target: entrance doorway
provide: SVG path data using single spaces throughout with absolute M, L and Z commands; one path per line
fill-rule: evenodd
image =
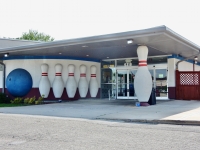
M 116 72 L 117 76 L 116 89 L 116 98 L 119 99 L 137 99 L 137 96 L 134 89 L 134 77 L 137 71 L 137 69 L 117 69 Z M 157 99 L 168 99 L 167 82 L 167 69 L 157 68 L 156 69 L 154 65 L 152 68 L 149 68 L 149 71 L 152 77 L 152 86 L 156 91 L 156 95 Z
M 134 85 L 134 77 L 136 70 L 122 69 L 118 69 L 117 72 L 117 99 L 126 99 L 133 98 L 135 96 Z
M 101 98 L 118 99 L 137 99 L 137 96 L 134 90 L 134 78 L 133 78 L 137 71 L 138 67 L 138 58 L 129 58 L 128 60 L 131 60 L 131 64 L 127 65 L 127 64 L 127 59 L 110 59 L 112 60 L 107 59 L 102 61 L 101 64 Z M 168 73 L 167 68 L 167 56 L 153 56 L 147 58 L 147 62 L 148 66 L 147 66 L 152 77 L 152 84 L 153 86 L 156 90 L 156 98 L 165 100 L 168 99 L 168 92 L 167 77 Z

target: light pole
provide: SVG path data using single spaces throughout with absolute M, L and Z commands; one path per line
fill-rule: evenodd
M 193 62 L 193 71 L 195 71 L 195 65 L 197 62 L 198 58 L 199 57 L 195 56 Z

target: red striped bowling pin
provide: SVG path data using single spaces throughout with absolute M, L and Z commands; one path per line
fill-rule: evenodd
M 50 82 L 48 76 L 48 68 L 49 68 L 47 64 L 42 64 L 41 67 L 42 75 L 39 83 L 39 87 L 40 95 L 43 96 L 45 97 L 43 98 L 47 98 L 49 94 L 51 85 L 50 86 Z
M 60 98 L 62 95 L 64 88 L 64 83 L 62 77 L 62 68 L 63 68 L 61 64 L 56 64 L 55 67 L 55 73 L 56 71 L 55 76 L 53 83 L 53 87 L 52 85 L 53 89 L 53 91 L 55 98 Z
M 138 58 L 139 62 L 139 66 L 137 71 L 135 75 L 134 84 L 135 92 L 137 96 L 139 102 L 148 102 L 152 89 L 152 78 L 147 66 L 147 62 L 148 50 L 147 46 L 139 46 L 137 49 Z
M 87 94 L 88 90 L 88 83 L 86 77 L 86 71 L 87 69 L 85 65 L 81 65 L 80 68 L 80 77 L 78 86 L 79 90 L 79 93 L 81 98 L 85 98 Z
M 89 89 L 90 87 L 90 93 L 91 97 L 96 97 L 98 92 L 98 87 L 99 89 L 98 83 L 96 77 L 96 73 L 97 69 L 95 65 L 92 65 L 90 68 L 91 76 L 90 80 L 90 84 Z
M 77 84 L 74 77 L 75 66 L 73 64 L 69 64 L 71 65 L 68 65 L 68 78 L 66 84 L 66 90 L 69 98 L 74 98 L 77 88 Z

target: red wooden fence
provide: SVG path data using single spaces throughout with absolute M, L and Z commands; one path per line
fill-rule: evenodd
M 200 100 L 200 71 L 180 71 L 176 70 L 176 99 L 183 100 Z

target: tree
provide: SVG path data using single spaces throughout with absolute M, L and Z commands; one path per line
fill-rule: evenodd
M 18 39 L 30 40 L 37 41 L 45 41 L 45 42 L 49 41 L 53 41 L 55 39 L 53 38 L 49 35 L 47 35 L 43 33 L 39 33 L 38 31 L 34 30 L 29 30 L 28 34 L 27 32 L 23 33 L 21 37 L 17 38 Z

